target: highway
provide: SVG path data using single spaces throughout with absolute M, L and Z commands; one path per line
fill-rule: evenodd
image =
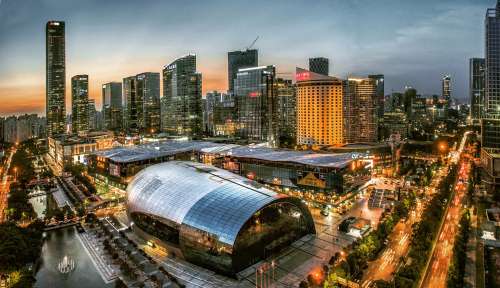
M 446 287 L 446 282 L 448 270 L 451 263 L 455 238 L 458 228 L 459 221 L 461 217 L 462 207 L 462 202 L 467 189 L 467 183 L 471 167 L 469 160 L 466 159 L 461 162 L 458 176 L 458 180 L 455 185 L 455 193 L 450 203 L 442 226 L 437 239 L 435 247 L 424 277 L 421 287 L 436 287 L 434 288 Z
M 7 209 L 7 199 L 9 191 L 8 171 L 9 171 L 10 166 L 13 154 L 15 153 L 15 150 L 8 153 L 10 153 L 9 155 L 6 163 L 2 170 L 2 176 L 0 186 L 0 223 L 3 223 L 5 220 L 5 212 Z

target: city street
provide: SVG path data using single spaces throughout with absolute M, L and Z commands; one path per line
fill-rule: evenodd
M 439 234 L 433 254 L 429 264 L 427 267 L 423 282 L 421 287 L 434 287 L 438 288 L 442 287 L 446 287 L 447 274 L 452 258 L 455 237 L 458 230 L 458 224 L 461 216 L 462 208 L 462 201 L 467 189 L 467 179 L 468 181 L 471 166 L 468 160 L 461 161 L 458 177 L 458 180 L 455 185 L 455 193 L 449 206 L 444 221 L 443 225 Z
M 11 151 L 9 155 L 6 163 L 2 170 L 0 188 L 0 223 L 3 223 L 5 220 L 5 214 L 7 207 L 7 199 L 9 191 L 9 185 L 8 172 L 12 158 L 12 157 L 15 152 L 15 150 Z

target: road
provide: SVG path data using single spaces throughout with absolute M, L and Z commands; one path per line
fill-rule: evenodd
M 13 154 L 15 153 L 15 149 L 14 151 L 11 151 L 9 155 L 6 163 L 2 170 L 2 176 L 0 184 L 0 223 L 3 223 L 5 220 L 5 212 L 7 209 L 7 197 L 9 192 L 9 188 L 8 173 L 10 166 Z
M 462 213 L 462 202 L 467 189 L 467 180 L 468 180 L 471 167 L 469 160 L 463 160 L 460 164 L 460 168 L 458 176 L 458 180 L 455 185 L 455 193 L 448 208 L 443 225 L 440 232 L 429 264 L 426 271 L 421 287 L 427 287 L 442 288 L 446 287 L 446 281 L 449 267 L 451 263 L 455 238 L 458 228 L 459 221 Z

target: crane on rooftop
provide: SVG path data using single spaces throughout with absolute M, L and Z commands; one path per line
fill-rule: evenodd
M 257 36 L 253 42 L 246 48 L 246 50 L 250 50 L 255 44 L 260 37 L 261 36 Z

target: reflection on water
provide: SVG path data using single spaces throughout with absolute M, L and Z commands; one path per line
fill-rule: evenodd
M 47 232 L 47 237 L 42 249 L 41 264 L 39 270 L 36 275 L 36 280 L 35 287 L 45 288 L 60 287 L 78 287 L 89 288 L 114 287 L 113 283 L 109 284 L 105 284 L 82 245 L 77 237 L 77 233 L 75 227 L 70 227 L 62 229 Z M 66 274 L 62 274 L 58 269 L 58 265 L 65 256 L 69 257 L 73 260 L 75 265 L 74 270 Z

